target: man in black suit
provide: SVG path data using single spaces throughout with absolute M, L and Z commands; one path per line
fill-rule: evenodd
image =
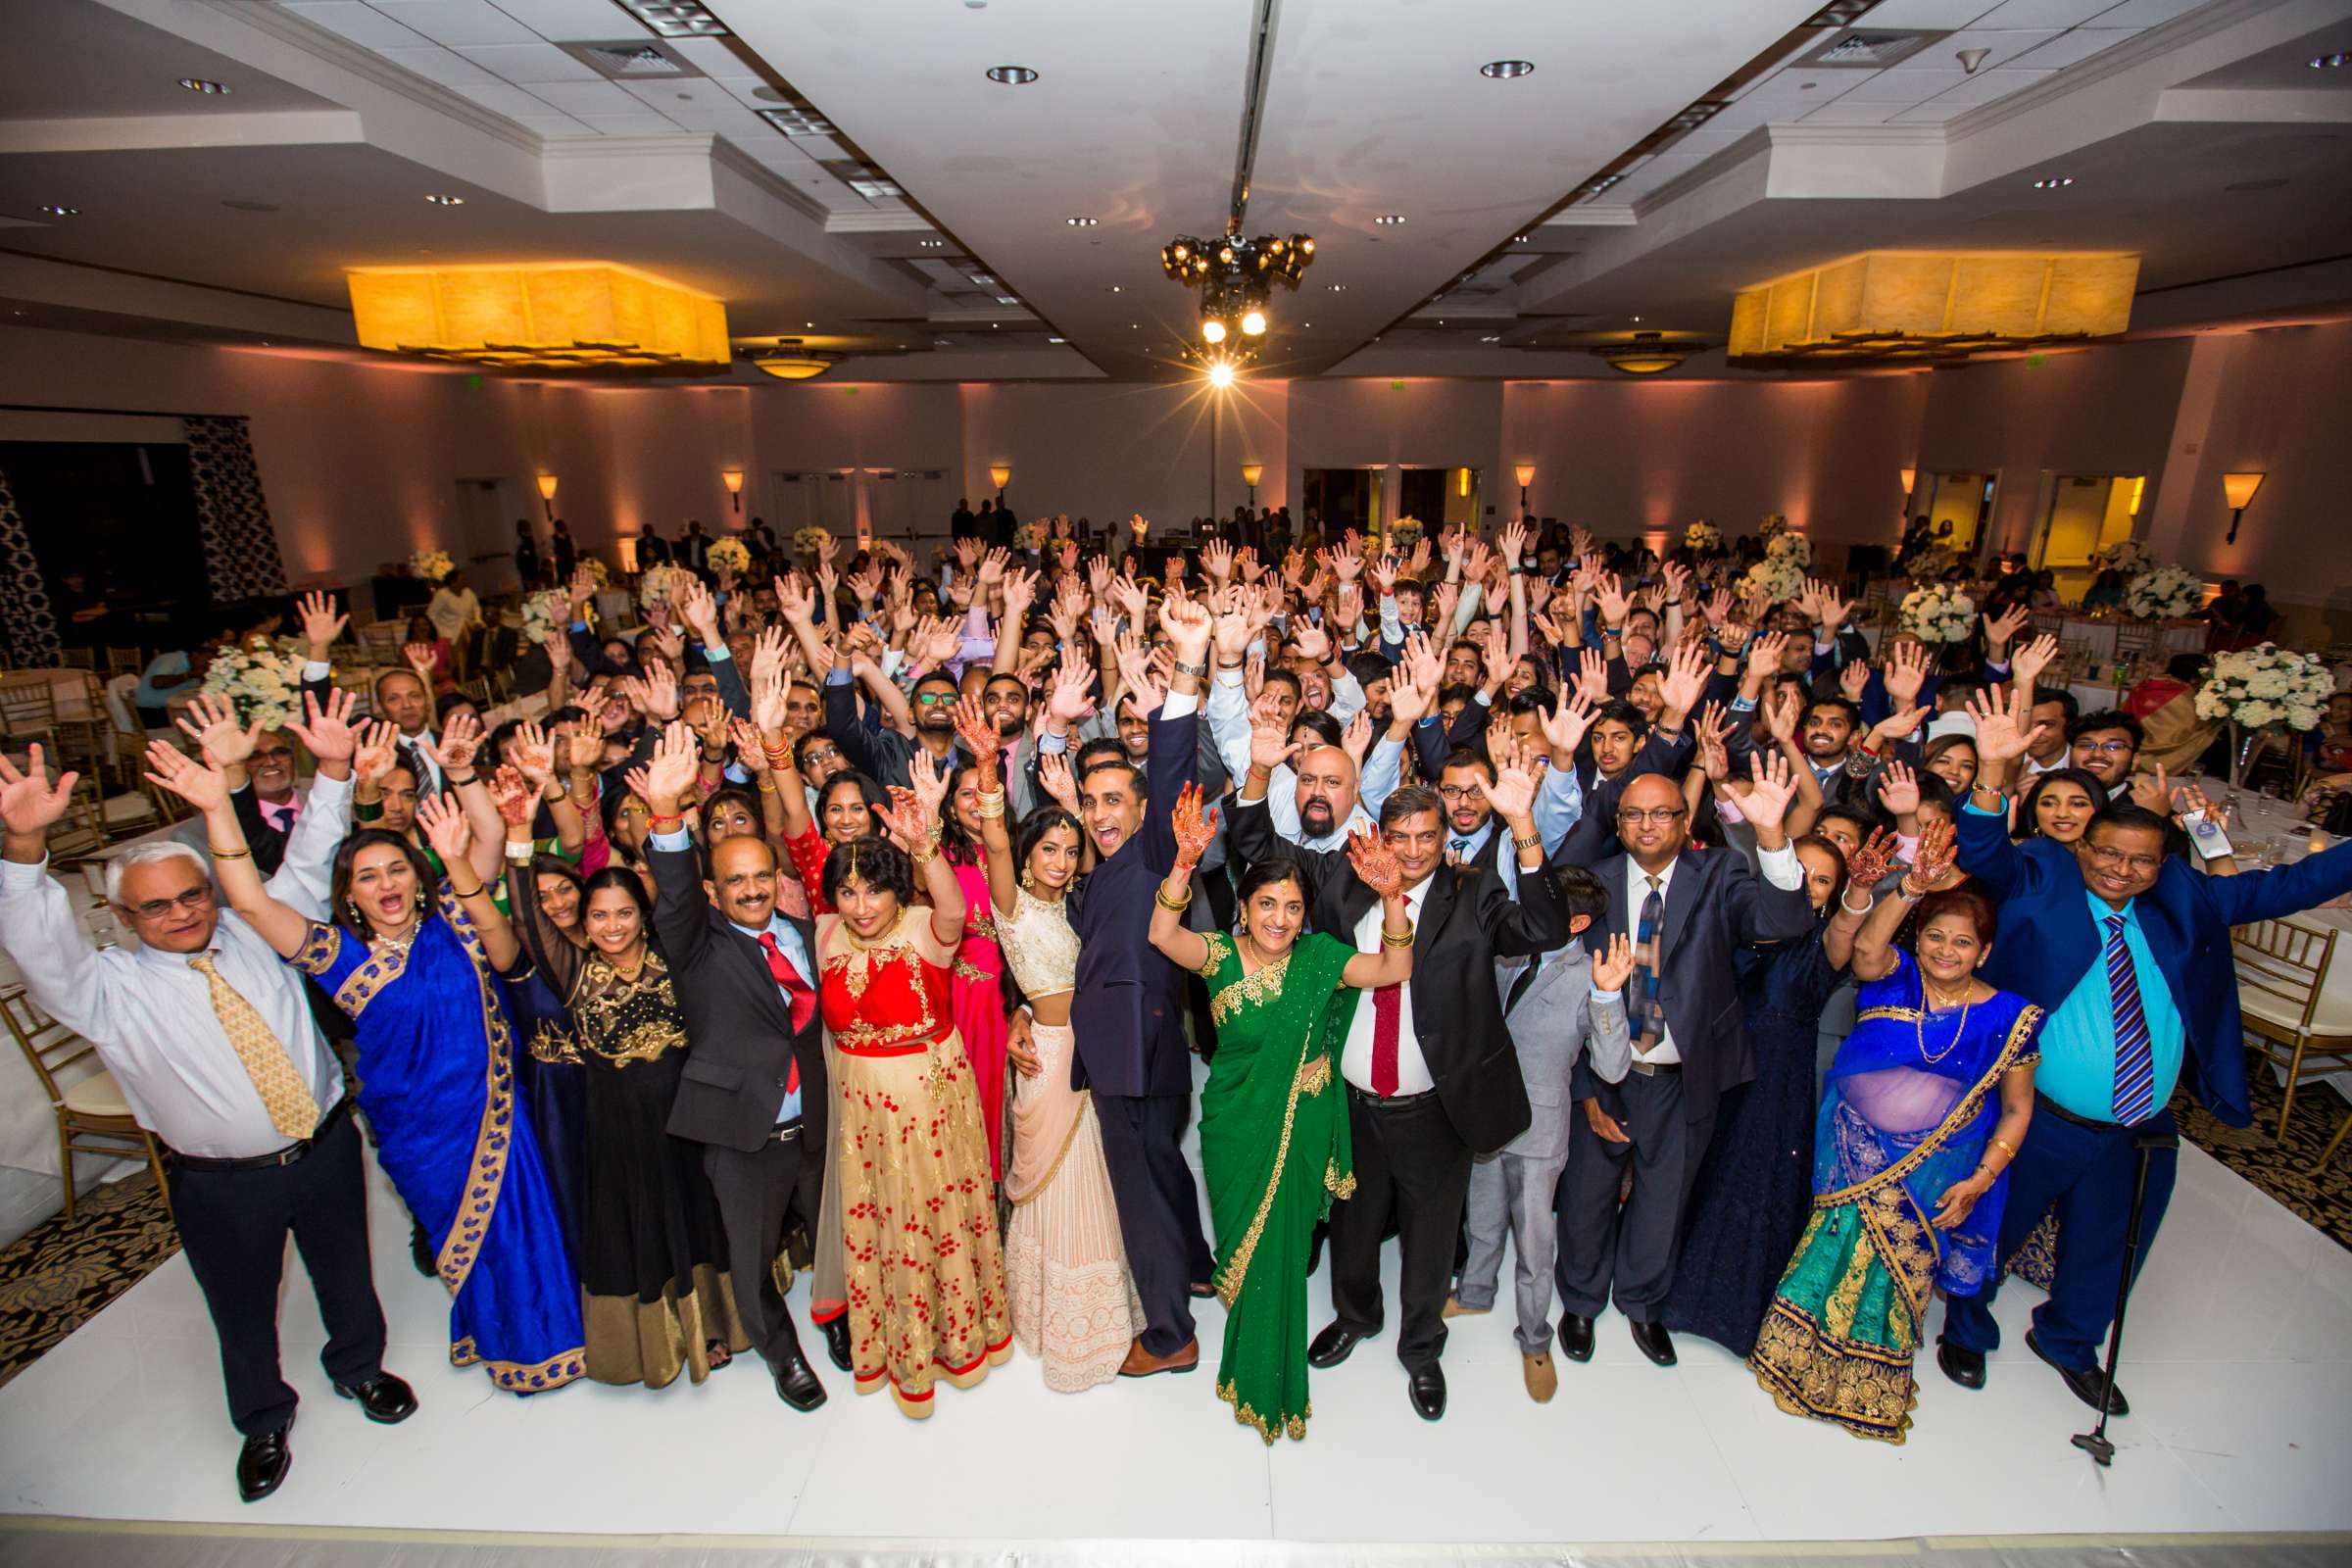
M 673 724 L 656 751 L 647 778 L 654 828 L 647 855 L 659 890 L 654 922 L 686 1017 L 691 1046 L 668 1124 L 670 1134 L 704 1146 L 704 1159 L 727 1231 L 730 1270 L 739 1315 L 787 1405 L 806 1412 L 824 1403 L 827 1393 L 804 1355 L 772 1270 L 789 1211 L 798 1210 L 814 1236 L 823 1166 L 827 1074 L 822 1050 L 812 928 L 776 912 L 777 858 L 765 840 L 746 835 L 711 845 L 708 879 L 679 814 L 697 767 L 697 744 L 682 724 Z M 822 1327 L 835 1365 L 849 1369 L 846 1318 Z
M 1359 1005 L 1341 1054 L 1355 1159 L 1355 1194 L 1333 1208 L 1330 1231 L 1335 1319 L 1309 1346 L 1310 1365 L 1334 1367 L 1383 1325 L 1379 1255 L 1388 1214 L 1395 1207 L 1401 1250 L 1399 1359 L 1408 1373 L 1408 1398 L 1425 1420 L 1443 1416 L 1446 1389 L 1439 1361 L 1447 1334 L 1443 1318 L 1475 1154 L 1497 1151 L 1530 1127 L 1531 1106 L 1493 975 L 1496 956 L 1534 957 L 1566 942 L 1569 924 L 1551 878 L 1540 875 L 1544 848 L 1532 814 L 1537 784 L 1517 765 L 1504 765 L 1494 780 L 1473 776 L 1510 839 L 1519 878 L 1516 902 L 1497 876 L 1447 865 L 1446 815 L 1435 790 L 1404 786 L 1387 796 L 1379 815 L 1385 844 L 1396 855 L 1415 930 L 1413 979 Z M 1231 843 L 1244 863 L 1284 855 L 1299 864 L 1312 928 L 1378 952 L 1382 906 L 1341 851 L 1306 852 L 1276 837 L 1265 801 L 1271 769 L 1288 748 L 1279 720 L 1252 727 L 1250 764 L 1232 810 Z
M 1622 1084 L 1603 1084 L 1580 1062 L 1572 1085 L 1591 1135 L 1573 1137 L 1556 1208 L 1562 1352 L 1580 1363 L 1592 1354 L 1593 1320 L 1613 1297 L 1639 1347 L 1655 1364 L 1672 1366 L 1677 1354 L 1659 1318 L 1677 1255 L 1683 1211 L 1710 1137 L 1720 1095 L 1753 1077 L 1733 966 L 1734 950 L 1756 942 L 1802 938 L 1814 922 L 1801 868 L 1781 825 L 1794 789 L 1784 758 L 1750 759 L 1755 781 L 1740 807 L 1757 836 L 1761 882 L 1737 851 L 1690 846 L 1685 799 L 1675 778 L 1642 774 L 1625 786 L 1616 806 L 1616 831 L 1625 851 L 1592 868 L 1609 895 L 1609 913 L 1587 932 L 1588 946 L 1600 953 L 1613 932 L 1634 939 L 1637 962 L 1625 999 L 1634 1060 Z M 1634 1186 L 1621 1206 L 1618 1199 L 1630 1163 Z
M 1204 607 L 1173 598 L 1161 607 L 1162 624 L 1175 645 L 1174 678 L 1164 702 L 1140 663 L 1128 671 L 1128 701 L 1150 718 L 1149 777 L 1126 759 L 1098 760 L 1079 780 L 1081 816 L 1101 858 L 1082 891 L 1073 922 L 1081 941 L 1071 1019 L 1075 1045 L 1072 1087 L 1092 1090 L 1125 1247 L 1147 1322 L 1120 1370 L 1124 1377 L 1192 1370 L 1200 1363 L 1190 1300 L 1196 1283 L 1209 1280 L 1213 1260 L 1200 1223 L 1198 1191 L 1179 1145 L 1191 1104 L 1191 1068 L 1184 1029 L 1184 973 L 1149 944 L 1155 889 L 1175 862 L 1172 811 L 1183 789 L 1198 779 L 1199 693 L 1206 672 L 1212 621 Z

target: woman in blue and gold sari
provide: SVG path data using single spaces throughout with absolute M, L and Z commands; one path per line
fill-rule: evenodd
M 419 849 L 393 832 L 365 828 L 343 841 L 331 869 L 330 924 L 320 924 L 270 898 L 253 866 L 231 808 L 206 812 L 218 875 L 232 906 L 289 961 L 316 978 L 357 1024 L 359 1104 L 374 1135 L 377 1160 L 433 1243 L 438 1277 L 451 1295 L 452 1364 L 482 1364 L 499 1389 L 526 1395 L 560 1387 L 585 1372 L 579 1285 L 525 1101 L 516 1092 L 516 1034 L 505 982 L 529 973 L 514 931 L 481 878 L 466 808 L 438 798 L 420 802 L 416 817 L 449 874 L 436 879 Z
M 1917 1390 L 1911 1367 L 1935 1290 L 1959 1297 L 1982 1291 L 1992 1272 L 2006 1186 L 2003 1174 L 2031 1121 L 2039 1009 L 1976 978 L 1994 934 L 1995 906 L 1971 884 L 1932 892 L 1952 861 L 1951 826 L 1933 822 L 1898 892 L 1871 904 L 1871 890 L 1886 872 L 1889 848 L 1876 840 L 1855 851 L 1828 942 L 1834 949 L 1851 938 L 1853 973 L 1862 980 L 1857 1026 L 1833 1059 L 1817 1120 L 1812 1215 L 1772 1300 L 1748 1362 L 1782 1409 L 1838 1424 L 1857 1436 L 1900 1444 L 1909 1426 Z M 1919 913 L 1917 960 L 1893 947 L 1894 934 L 1914 905 Z

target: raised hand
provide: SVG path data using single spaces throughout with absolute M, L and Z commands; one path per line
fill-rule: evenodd
M 1957 858 L 1956 833 L 1953 825 L 1947 818 L 1936 817 L 1924 824 L 1914 854 L 1911 870 L 1905 876 L 1903 886 L 1906 895 L 1917 898 L 1930 892 L 1950 872 Z
M 920 808 L 924 822 L 931 825 L 922 830 L 927 834 L 940 820 L 940 808 L 950 793 L 954 769 L 940 766 L 926 749 L 917 748 L 909 760 L 909 778 L 915 800 Z M 909 839 L 910 846 L 918 840 Z
M 1888 761 L 1882 774 L 1879 789 L 1880 800 L 1885 808 L 1898 818 L 1916 815 L 1920 803 L 1920 789 L 1917 776 L 1909 766 L 1899 760 Z
M 2030 704 L 2029 689 L 2022 681 L 2003 692 L 1998 687 L 1970 699 L 1967 708 L 1976 727 L 1975 744 L 1982 761 L 2006 764 L 2023 756 L 2047 731 L 2047 723 L 2029 725 Z
M 1838 678 L 1840 693 L 1849 701 L 1859 704 L 1868 686 L 1871 670 L 1869 663 L 1862 660 L 1853 660 L 1840 669 Z
M 1375 732 L 1369 710 L 1359 710 L 1353 716 L 1344 732 L 1342 746 L 1351 759 L 1360 774 Z
M 377 784 L 390 772 L 398 760 L 398 732 L 396 727 L 387 721 L 367 722 L 357 733 L 353 763 L 355 783 Z
M 224 807 L 229 792 L 221 767 L 198 762 L 164 740 L 150 741 L 146 754 L 148 780 L 181 797 L 200 812 L 208 812 Z M 34 746 L 27 758 L 37 776 L 40 750 Z M 57 788 L 69 792 L 74 774 L 63 774 Z M 19 828 L 13 814 L 8 823 L 11 832 L 26 831 Z
M 1747 652 L 1746 671 L 1749 678 L 1762 682 L 1767 681 L 1782 668 L 1788 646 L 1788 638 L 1784 633 L 1762 630 L 1750 641 Z
M 1899 846 L 1897 835 L 1891 829 L 1881 827 L 1873 830 L 1869 837 L 1852 851 L 1846 858 L 1847 888 L 1870 895 L 1886 877 L 1896 861 Z
M 2055 660 L 2059 651 L 2058 640 L 2051 634 L 2043 632 L 2014 654 L 2011 666 L 2013 684 L 2030 695 L 2038 683 L 2040 675 Z
M 1610 992 L 1621 991 L 1633 975 L 1636 960 L 1634 946 L 1626 933 L 1615 932 L 1610 934 L 1604 950 L 1592 959 L 1592 982 L 1596 991 Z
M 796 627 L 811 624 L 814 618 L 815 605 L 813 594 L 800 573 L 793 571 L 774 578 L 774 588 L 780 613 L 788 623 Z
M 1710 781 L 1719 786 L 1728 785 L 1730 772 L 1727 741 L 1733 727 L 1720 704 L 1708 703 L 1693 725 L 1693 734 L 1698 746 L 1701 770 Z
M 1079 808 L 1079 797 L 1067 756 L 1063 754 L 1041 754 L 1038 760 L 1038 783 L 1046 795 L 1074 817 Z
M 959 697 L 956 708 L 955 726 L 958 737 L 965 750 L 974 758 L 984 779 L 993 782 L 997 776 L 997 765 L 1002 740 L 993 721 L 986 714 L 977 696 L 968 693 Z
M 1760 830 L 1778 830 L 1797 790 L 1787 758 L 1776 752 L 1769 755 L 1762 753 L 1751 754 L 1749 760 L 1751 776 L 1750 788 L 1741 801 L 1740 809 L 1746 819 Z
M 2129 781 L 2131 798 L 2133 804 L 2161 815 L 2167 812 L 2171 806 L 2172 792 L 2168 772 L 2161 762 L 2150 771 L 2133 772 Z
M 1828 584 L 1817 579 L 1807 579 L 1806 587 L 1811 599 L 1811 610 L 1817 626 L 1827 635 L 1824 640 L 1832 640 L 1850 615 L 1852 604 Z
M 1161 603 L 1160 624 L 1176 646 L 1180 662 L 1203 663 L 1214 630 L 1213 618 L 1204 605 L 1171 594 Z
M 1094 671 L 1069 650 L 1064 649 L 1053 681 L 1046 708 L 1048 716 L 1060 720 L 1065 726 L 1078 723 L 1094 713 L 1095 704 L 1091 691 Z
M 1665 715 L 1687 715 L 1696 704 L 1707 683 L 1710 660 L 1703 647 L 1694 639 L 1677 649 L 1671 658 L 1666 674 L 1661 678 L 1660 687 Z
M 1557 757 L 1574 753 L 1591 727 L 1594 705 L 1580 689 L 1574 693 L 1564 688 L 1559 694 L 1557 705 L 1553 710 L 1540 715 L 1540 723 L 1546 742 Z
M 483 732 L 478 718 L 462 710 L 451 715 L 445 724 L 437 744 L 418 742 L 419 749 L 446 773 L 469 769 L 474 760 L 482 741 Z
M 464 863 L 471 846 L 471 829 L 463 808 L 437 797 L 427 796 L 419 801 L 416 809 L 416 823 L 446 868 Z
M 681 665 L 686 652 L 683 636 L 658 621 L 650 625 L 641 634 L 637 646 L 641 657 L 649 648 L 654 656 L 655 667 Z
M 555 771 L 555 748 L 552 740 L 536 721 L 526 721 L 516 729 L 512 759 L 513 765 L 535 789 L 544 789 L 552 779 Z
M 699 746 L 691 728 L 682 722 L 673 721 L 664 728 L 644 769 L 644 780 L 639 792 L 658 814 L 670 814 L 691 794 L 699 772 Z M 637 787 L 635 769 L 631 775 L 632 787 Z
M 1384 900 L 1397 896 L 1402 890 L 1402 870 L 1396 855 L 1375 832 L 1368 829 L 1356 829 L 1349 832 L 1347 854 L 1351 866 L 1360 881 L 1377 896 Z
M 1436 702 L 1435 688 L 1419 683 L 1407 666 L 1400 665 L 1393 677 L 1390 698 L 1392 722 L 1399 728 L 1408 729 L 1431 711 Z
M 1536 780 L 1526 768 L 1515 765 L 1505 766 L 1497 765 L 1497 777 L 1491 783 L 1481 775 L 1476 781 L 1491 808 L 1507 825 L 1525 822 L 1532 810 L 1536 790 Z
M 2032 613 L 2030 606 L 2019 604 L 2010 607 L 1997 616 L 1987 614 L 1983 617 L 1988 652 L 1997 656 L 1998 651 L 2008 646 L 2030 622 Z
M 71 805 L 73 788 L 79 775 L 72 770 L 62 773 L 53 783 L 45 777 L 43 749 L 36 743 L 28 748 L 25 766 L 22 771 L 4 755 L 0 755 L 0 819 L 9 835 L 31 839 L 42 838 L 49 827 L 63 818 Z M 165 744 L 164 749 L 177 758 L 176 750 Z
M 190 701 L 188 713 L 175 716 L 176 725 L 195 742 L 215 765 L 224 768 L 243 764 L 255 750 L 263 724 L 258 717 L 249 724 L 240 725 L 233 702 L 221 695 L 200 694 Z
M 657 663 L 649 671 L 644 681 L 637 683 L 636 694 L 641 700 L 640 705 L 649 719 L 659 722 L 664 722 L 676 716 L 679 710 L 679 694 L 675 672 L 665 663 Z
M 1280 712 L 1279 701 L 1270 695 L 1261 695 L 1250 710 L 1250 764 L 1252 770 L 1263 768 L 1269 771 L 1289 761 L 1300 748 L 1290 741 L 1287 726 Z
M 309 661 L 316 662 L 326 662 L 331 646 L 348 625 L 349 616 L 336 611 L 333 596 L 322 591 L 312 591 L 304 595 L 297 606 Z
M 1504 525 L 1498 536 L 1498 552 L 1505 567 L 1514 570 L 1519 566 L 1528 539 L 1529 531 L 1524 522 L 1514 519 Z
M 711 594 L 699 578 L 688 576 L 674 593 L 674 605 L 678 613 L 705 648 L 720 645 L 716 604 Z
M 412 642 L 403 645 L 402 652 L 404 660 L 415 673 L 430 688 L 434 680 L 435 651 L 430 644 Z
M 1802 701 L 1793 689 L 1785 688 L 1767 697 L 1762 707 L 1767 731 L 1779 746 L 1793 745 L 1803 707 Z
M 330 692 L 327 703 L 322 710 L 314 694 L 304 693 L 304 707 L 309 722 L 289 721 L 285 726 L 321 763 L 342 762 L 351 759 L 358 745 L 358 738 L 351 720 L 357 698 L 351 691 L 338 689 Z
M 1299 656 L 1319 663 L 1329 659 L 1331 654 L 1330 635 L 1318 625 L 1301 618 L 1294 620 L 1289 631 L 1294 648 Z
M 1204 809 L 1200 785 L 1196 782 L 1185 785 L 1173 808 L 1171 825 L 1176 843 L 1175 869 L 1187 874 L 1199 864 L 1214 837 L 1218 813 L 1212 806 Z
M 494 804 L 502 819 L 511 827 L 524 824 L 529 820 L 537 800 L 537 790 L 515 766 L 502 764 L 491 776 L 488 787 Z
M 1622 630 L 1629 608 L 1628 598 L 1624 591 L 1621 578 L 1615 572 L 1601 575 L 1595 586 L 1595 595 L 1603 627 Z
M 1896 708 L 1910 708 L 1924 687 L 1933 658 L 1926 645 L 1905 640 L 1895 645 L 1884 682 L 1888 697 Z

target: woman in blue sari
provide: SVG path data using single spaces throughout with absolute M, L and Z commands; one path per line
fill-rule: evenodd
M 244 846 L 232 806 L 206 810 L 218 876 L 233 907 L 284 957 L 317 979 L 357 1025 L 359 1102 L 375 1136 L 377 1160 L 433 1243 L 437 1275 L 452 1297 L 451 1360 L 457 1366 L 481 1363 L 499 1389 L 525 1395 L 563 1386 L 585 1372 L 579 1285 L 526 1104 L 516 1091 L 516 1032 L 504 981 L 529 974 L 514 934 L 468 855 L 475 836 L 463 808 L 437 798 L 420 802 L 416 817 L 449 874 L 436 879 L 419 849 L 397 834 L 365 828 L 343 841 L 331 870 L 333 924 L 319 924 L 269 897 Z
M 2039 1009 L 1976 978 L 1994 936 L 1995 906 L 1971 884 L 1933 892 L 1954 858 L 1950 824 L 1930 822 L 1899 891 L 1872 904 L 1871 891 L 1888 867 L 1876 842 L 1855 850 L 1833 926 L 1853 932 L 1852 971 L 1862 981 L 1857 1025 L 1832 1063 L 1816 1124 L 1812 1214 L 1770 1304 L 1748 1363 L 1782 1409 L 1834 1423 L 1858 1436 L 1900 1444 L 1917 1395 L 1912 1366 L 1934 1292 L 1974 1295 L 1991 1278 L 2006 1186 L 2003 1175 L 2031 1121 Z M 1893 936 L 1914 905 L 1920 916 L 1917 960 L 1893 946 Z

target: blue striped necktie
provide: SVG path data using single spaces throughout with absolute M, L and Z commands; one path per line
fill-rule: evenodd
M 1665 1032 L 1665 1017 L 1659 995 L 1662 966 L 1659 955 L 1659 927 L 1662 922 L 1662 900 L 1660 878 L 1644 873 L 1649 888 L 1639 912 L 1634 938 L 1636 967 L 1628 986 L 1627 1006 L 1633 1048 L 1645 1053 L 1660 1042 Z
M 2153 1111 L 2153 1060 L 2151 1041 L 2136 980 L 2132 953 L 2125 937 L 2126 916 L 2117 913 L 2103 918 L 2107 929 L 2106 959 L 2115 1025 L 2116 1053 L 2112 1105 L 2116 1121 L 2127 1126 L 2145 1120 Z

